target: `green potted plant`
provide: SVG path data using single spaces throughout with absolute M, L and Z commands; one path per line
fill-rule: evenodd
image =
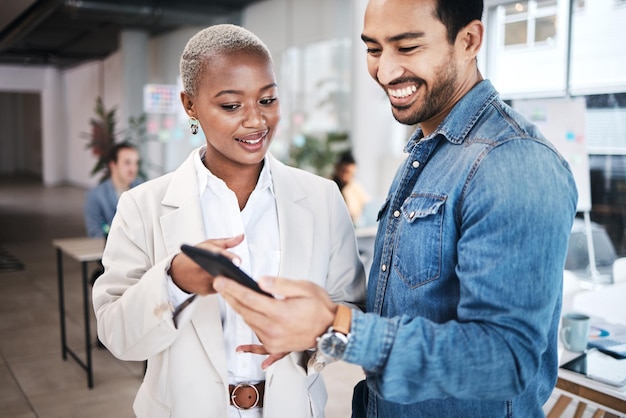
M 158 171 L 162 171 L 160 167 L 150 162 L 146 157 L 145 146 L 150 139 L 147 133 L 146 124 L 147 118 L 145 113 L 137 117 L 129 117 L 128 130 L 121 132 L 116 132 L 116 126 L 117 122 L 116 117 L 117 108 L 106 109 L 101 97 L 97 97 L 94 110 L 95 116 L 90 119 L 91 132 L 84 135 L 88 141 L 87 146 L 98 159 L 91 171 L 91 175 L 94 176 L 101 173 L 101 181 L 107 176 L 107 159 L 111 149 L 116 142 L 118 137 L 122 137 L 124 141 L 131 143 L 137 147 L 141 156 L 138 176 L 146 180 L 145 166 Z

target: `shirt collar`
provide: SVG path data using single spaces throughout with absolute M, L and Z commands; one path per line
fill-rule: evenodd
M 404 152 L 410 153 L 417 143 L 423 140 L 434 138 L 438 135 L 441 135 L 451 142 L 457 144 L 462 143 L 469 132 L 474 126 L 480 115 L 484 112 L 485 108 L 495 100 L 498 94 L 489 80 L 483 80 L 477 84 L 460 99 L 454 106 L 450 112 L 432 134 L 425 138 L 420 126 L 407 142 Z
M 194 158 L 194 162 L 197 178 L 198 188 L 198 192 L 200 196 L 203 194 L 207 187 L 211 187 L 211 183 L 219 182 L 225 184 L 223 180 L 214 175 L 203 163 L 206 152 L 206 145 L 199 148 Z M 263 167 L 256 185 L 255 190 L 261 190 L 268 189 L 274 195 L 273 185 L 269 160 L 268 156 L 265 154 Z

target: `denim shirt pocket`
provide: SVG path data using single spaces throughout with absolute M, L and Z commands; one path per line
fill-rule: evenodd
M 433 193 L 415 193 L 406 199 L 401 208 L 402 219 L 399 224 L 395 242 L 393 268 L 402 280 L 411 288 L 415 288 L 439 278 L 441 271 L 442 243 L 442 229 L 446 195 Z

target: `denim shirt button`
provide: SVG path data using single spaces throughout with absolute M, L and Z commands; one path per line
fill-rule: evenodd
M 397 218 L 400 216 L 400 211 L 396 210 L 397 211 L 394 211 L 393 215 L 396 219 Z
M 384 273 L 387 269 L 387 268 L 386 264 L 383 264 L 381 268 L 381 269 Z
M 415 211 L 411 211 L 413 212 L 410 212 L 409 217 L 409 219 L 412 219 L 415 215 Z
M 413 161 L 412 166 L 414 168 L 418 168 L 420 165 L 419 161 L 415 160 L 417 161 Z

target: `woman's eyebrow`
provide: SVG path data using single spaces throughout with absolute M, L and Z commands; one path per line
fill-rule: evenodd
M 237 90 L 232 89 L 228 90 L 223 90 L 217 93 L 214 97 L 218 97 L 223 95 L 232 94 L 238 95 L 242 95 L 245 93 L 241 90 Z M 277 87 L 277 83 L 274 82 L 260 88 L 258 91 L 263 92 L 272 88 Z

